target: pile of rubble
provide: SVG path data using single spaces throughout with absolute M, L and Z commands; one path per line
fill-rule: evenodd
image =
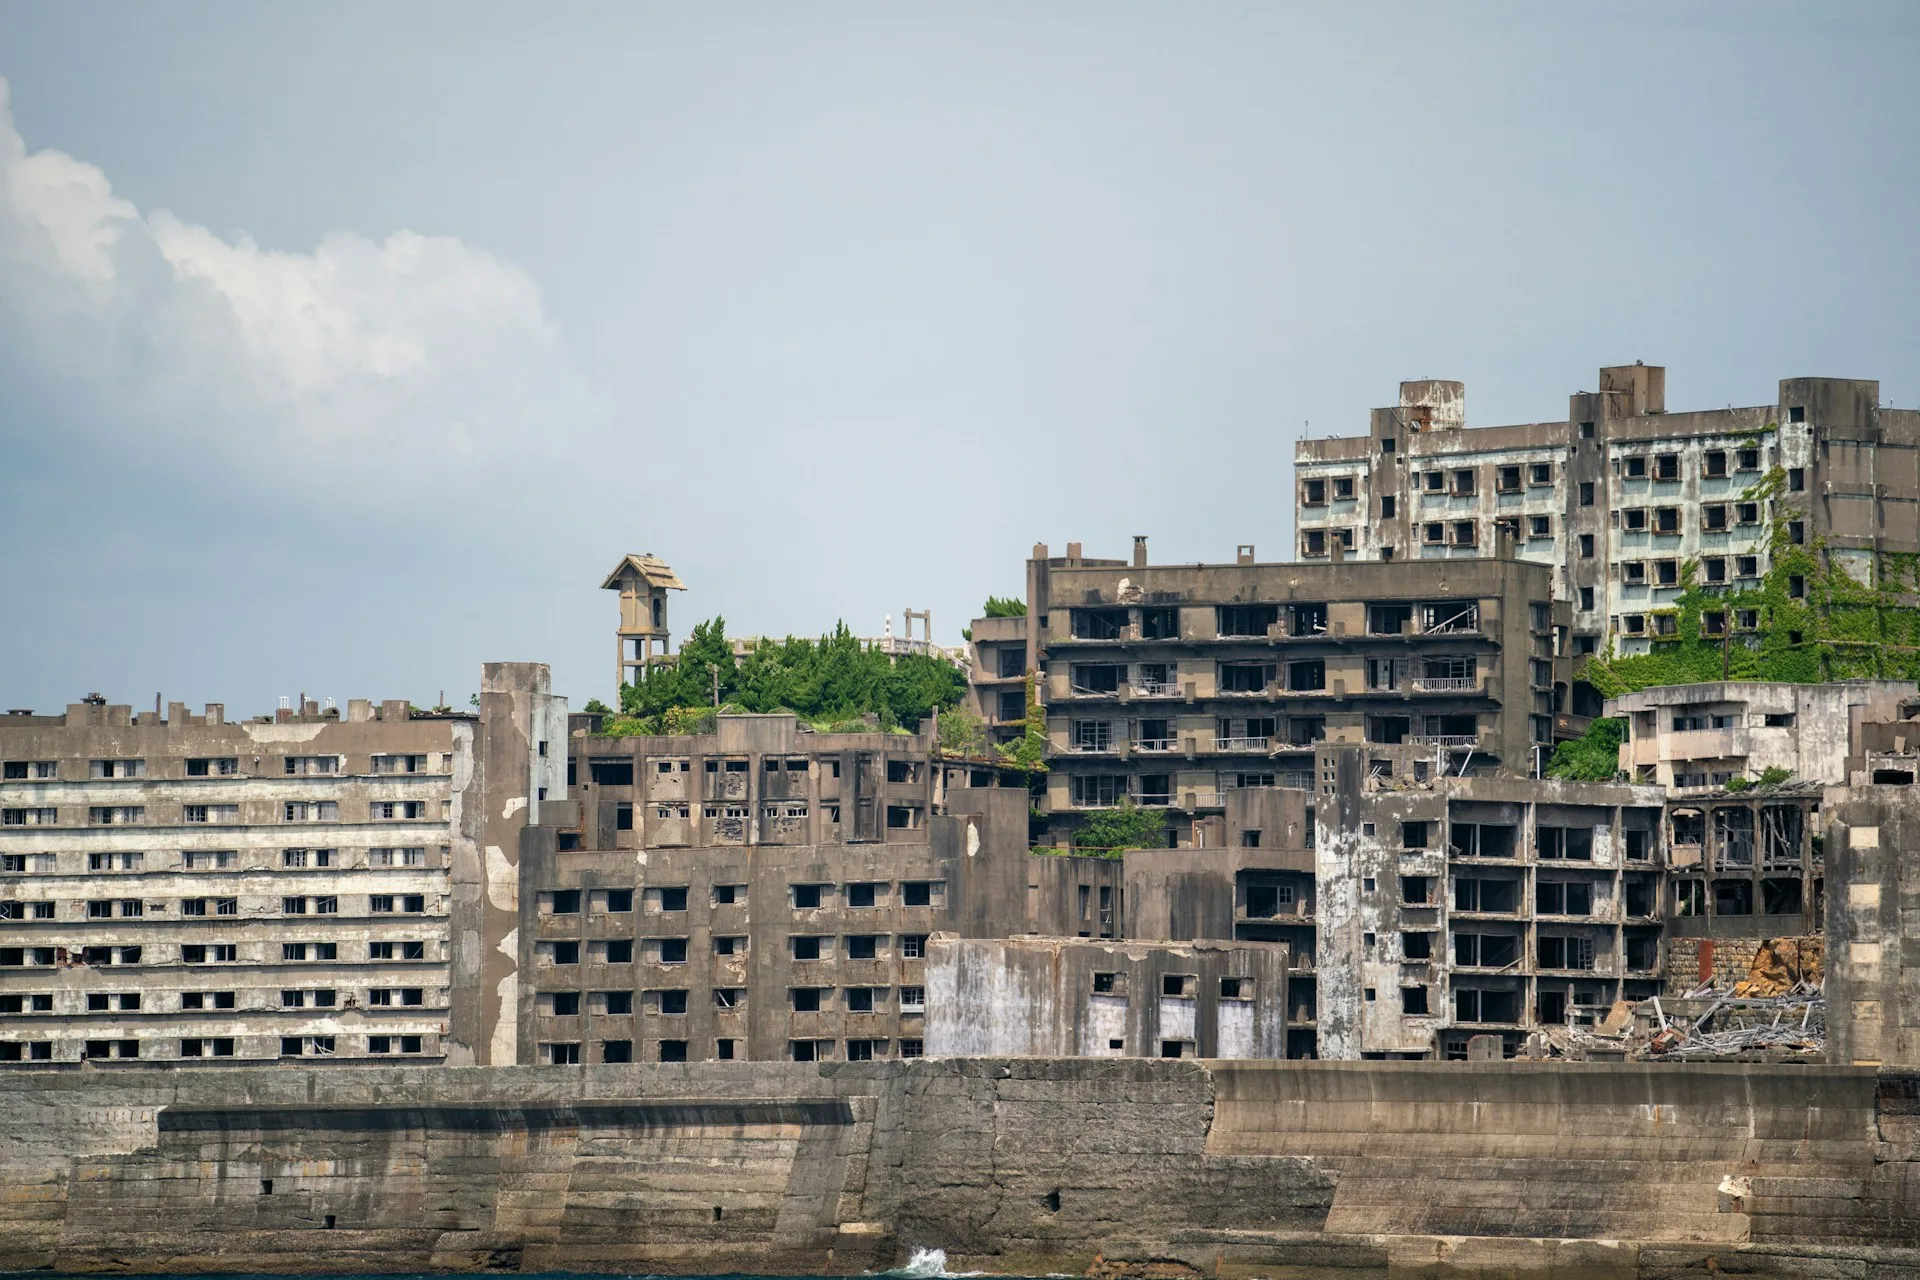
M 1700 1008 L 1689 1017 L 1669 1018 L 1658 1000 L 1650 1001 L 1657 1028 L 1641 1054 L 1650 1060 L 1731 1059 L 1756 1056 L 1771 1060 L 1821 1059 L 1827 1042 L 1823 991 L 1824 949 L 1819 938 L 1769 940 L 1761 945 L 1751 964 L 1748 977 L 1734 984 L 1731 991 L 1718 991 L 1709 983 L 1687 994 L 1680 1007 Z
M 1779 996 L 1746 998 L 1725 994 L 1711 1000 L 1704 1012 L 1688 1020 L 1668 1020 L 1657 999 L 1651 1001 L 1659 1027 L 1640 1055 L 1650 1060 L 1721 1059 L 1736 1060 L 1751 1056 L 1772 1060 L 1822 1060 L 1826 1046 L 1825 1001 L 1820 989 L 1802 982 Z
M 1531 1038 L 1525 1054 L 1529 1057 L 1577 1060 L 1718 1061 L 1820 1061 L 1825 1057 L 1826 1029 L 1823 989 L 1824 949 L 1819 938 L 1781 938 L 1761 944 L 1745 978 L 1726 986 L 1708 983 L 1674 1000 L 1652 999 L 1635 1004 L 1618 1000 L 1604 1017 L 1595 1016 L 1590 1025 L 1543 1028 Z

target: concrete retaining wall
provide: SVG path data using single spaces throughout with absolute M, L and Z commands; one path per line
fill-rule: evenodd
M 849 1274 L 895 1266 L 916 1246 L 948 1249 L 950 1266 L 1017 1274 L 1262 1275 L 1568 1274 L 1625 1277 L 1730 1272 L 1864 1276 L 1920 1276 L 1920 1077 L 1852 1068 L 944 1059 L 902 1063 L 531 1068 L 0 1072 L 0 1270 L 145 1271 L 589 1270 L 668 1273 Z

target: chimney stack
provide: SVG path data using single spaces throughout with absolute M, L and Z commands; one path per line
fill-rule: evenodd
M 1133 539 L 1133 554 L 1132 565 L 1136 568 L 1144 568 L 1148 565 L 1147 535 L 1135 535 Z

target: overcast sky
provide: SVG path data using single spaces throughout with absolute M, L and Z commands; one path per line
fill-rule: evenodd
M 1302 434 L 1358 434 L 1404 378 L 1463 378 L 1471 425 L 1559 418 L 1605 362 L 1666 364 L 1670 408 L 1772 403 L 1781 376 L 1877 377 L 1893 404 L 1920 405 L 1920 4 L 1374 5 L 1183 4 L 49 5 L 0 4 L 0 610 L 0 706 L 53 709 L 96 689 L 117 701 L 218 700 L 247 715 L 294 694 L 467 700 L 484 659 L 546 660 L 575 702 L 612 693 L 614 599 L 597 584 L 627 550 L 660 554 L 690 587 L 673 601 L 675 628 L 723 612 L 733 633 L 817 634 L 842 616 L 863 635 L 924 606 L 949 643 L 987 594 L 1019 594 L 1033 542 L 1120 556 L 1144 532 L 1158 561 L 1290 556 L 1292 443 Z

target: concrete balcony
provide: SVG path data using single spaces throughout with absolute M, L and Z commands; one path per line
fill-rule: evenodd
M 1128 692 L 1131 698 L 1138 699 L 1165 698 L 1173 699 L 1182 697 L 1182 690 L 1176 682 L 1168 681 L 1139 681 L 1128 686 Z
M 1408 736 L 1408 741 L 1420 745 L 1435 746 L 1443 749 L 1454 750 L 1475 749 L 1481 745 L 1480 734 L 1413 734 Z
M 1316 918 L 1312 903 L 1303 899 L 1288 903 L 1277 903 L 1270 911 L 1256 912 L 1243 904 L 1235 908 L 1235 919 L 1237 923 L 1276 923 L 1283 924 L 1314 923 Z
M 1484 689 L 1486 676 L 1483 672 L 1469 677 L 1443 677 L 1413 676 L 1410 681 L 1411 689 L 1418 693 L 1478 693 Z
M 1636 738 L 1620 747 L 1620 766 L 1624 771 L 1671 761 L 1744 759 L 1751 751 L 1750 733 L 1745 727 L 1671 732 L 1647 738 Z
M 1217 752 L 1230 753 L 1265 753 L 1269 751 L 1270 738 L 1263 736 L 1247 736 L 1243 737 L 1217 737 L 1214 742 L 1214 748 Z

